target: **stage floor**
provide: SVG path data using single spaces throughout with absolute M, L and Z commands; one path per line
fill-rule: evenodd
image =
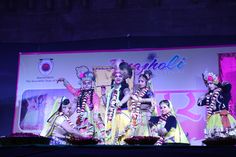
M 236 146 L 219 146 L 215 147 L 197 146 L 126 146 L 128 145 L 122 146 L 114 146 L 94 145 L 88 146 L 90 145 L 82 146 L 59 146 L 37 145 L 30 145 L 26 146 L 0 146 L 0 157 L 6 156 L 29 157 L 51 157 L 53 156 L 60 157 L 64 156 L 69 157 L 82 157 L 91 156 L 114 157 L 123 157 L 127 156 L 129 157 L 133 156 L 137 157 L 141 156 L 150 157 L 155 157 L 159 156 L 164 157 L 197 157 L 201 156 L 210 157 L 227 157 L 232 156 L 232 157 L 236 155 Z

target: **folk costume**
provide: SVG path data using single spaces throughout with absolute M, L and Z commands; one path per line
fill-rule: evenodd
M 214 73 L 210 73 L 206 72 L 202 75 L 206 86 L 209 86 L 209 84 L 214 84 L 215 86 L 214 90 L 209 89 L 207 93 L 201 98 L 199 98 L 198 102 L 198 106 L 206 106 L 207 112 L 207 123 L 206 128 L 204 132 L 206 138 L 222 137 L 235 136 L 236 136 L 236 122 L 234 118 L 229 112 L 229 102 L 231 98 L 230 92 L 231 88 L 231 84 L 224 82 L 226 83 L 220 83 L 218 78 Z

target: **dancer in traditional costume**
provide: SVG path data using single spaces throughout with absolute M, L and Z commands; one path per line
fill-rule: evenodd
M 203 96 L 198 99 L 198 106 L 206 106 L 207 112 L 207 123 L 205 131 L 205 138 L 223 137 L 236 136 L 236 122 L 232 115 L 229 112 L 229 102 L 231 98 L 230 89 L 231 91 L 231 84 L 226 82 L 220 83 L 218 77 L 214 73 L 210 72 L 211 73 L 205 72 L 202 76 L 205 84 L 208 88 L 208 92 Z
M 49 137 L 51 138 L 50 145 L 66 145 L 70 144 L 66 141 L 71 137 L 80 137 L 85 136 L 83 137 L 88 137 L 87 134 L 80 133 L 75 124 L 72 123 L 69 117 L 74 113 L 69 109 L 71 109 L 71 105 L 70 100 L 65 97 L 60 98 L 62 99 L 57 99 L 55 102 L 52 110 L 45 126 L 41 133 L 41 136 Z
M 149 120 L 150 120 L 152 113 L 155 107 L 154 95 L 150 87 L 150 83 L 152 74 L 152 72 L 148 70 L 139 76 L 138 83 L 138 87 L 135 92 L 131 95 L 131 107 L 130 105 L 131 113 L 131 124 L 132 136 L 150 136 Z
M 168 144 L 169 143 L 174 143 L 189 144 L 189 142 L 179 123 L 176 118 L 176 115 L 171 102 L 168 100 L 162 100 L 159 104 L 160 109 L 161 113 L 161 116 L 157 117 L 152 117 L 150 121 L 151 131 L 152 136 L 156 136 L 161 138 L 156 142 L 156 145 Z
M 114 145 L 119 144 L 124 144 L 123 140 L 125 137 L 120 138 L 120 134 L 125 128 L 129 123 L 130 119 L 129 116 L 129 112 L 127 106 L 127 101 L 129 100 L 130 96 L 130 92 L 128 84 L 123 84 L 123 77 L 122 73 L 118 67 L 117 69 L 115 69 L 112 75 L 114 80 L 114 84 L 111 89 L 107 94 L 106 92 L 106 88 L 102 86 L 102 95 L 103 103 L 106 104 L 105 122 L 106 134 L 106 138 L 105 143 Z
M 76 123 L 80 128 L 84 130 L 84 132 L 88 132 L 94 136 L 94 137 L 98 138 L 102 141 L 104 141 L 105 131 L 105 126 L 103 121 L 99 112 L 100 100 L 97 94 L 95 93 L 94 88 L 94 84 L 95 78 L 93 72 L 89 71 L 88 67 L 82 66 L 76 68 L 76 73 L 82 87 L 79 89 L 75 89 L 66 79 L 62 78 L 59 79 L 58 82 L 63 82 L 65 86 L 72 94 L 78 98 L 77 106 L 77 110 L 78 116 Z
M 113 64 L 114 69 L 118 69 L 120 70 L 122 75 L 123 75 L 123 79 L 122 84 L 123 86 L 127 86 L 128 83 L 129 87 L 129 88 L 132 92 L 133 86 L 133 81 L 132 77 L 133 75 L 133 71 L 131 67 L 128 63 L 123 61 L 124 60 L 119 59 L 115 59 L 117 60 L 114 60 L 112 64 Z M 112 86 L 113 88 L 114 83 L 114 79 L 112 79 L 111 87 Z

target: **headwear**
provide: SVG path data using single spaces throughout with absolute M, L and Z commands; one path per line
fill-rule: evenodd
M 219 79 L 217 75 L 212 72 L 209 72 L 205 71 L 202 75 L 203 79 L 205 83 L 205 84 L 210 83 L 212 83 L 216 85 L 219 83 Z
M 177 116 L 172 104 L 170 100 L 163 100 L 159 103 L 163 102 L 166 103 L 168 103 L 168 105 L 170 109 L 171 115 L 175 117 L 177 122 L 176 128 L 175 129 L 171 129 L 165 136 L 164 141 L 166 143 L 174 143 L 172 142 L 180 143 L 184 143 L 189 144 L 189 143 L 188 139 L 181 126 L 178 120 L 177 121 Z
M 59 112 L 60 107 L 62 107 L 64 105 L 68 105 L 70 103 L 69 99 L 64 96 L 60 99 L 61 98 L 56 99 L 55 104 L 54 102 L 53 108 L 50 113 L 49 117 L 47 121 L 49 122 L 52 117 L 58 112 Z
M 62 106 L 64 105 L 68 105 L 70 102 L 70 100 L 64 96 L 61 98 L 61 102 L 60 102 Z
M 176 113 L 174 109 L 171 101 L 169 100 L 162 100 L 162 102 L 161 100 L 159 104 L 164 103 L 168 103 L 168 106 L 170 109 L 171 114 L 176 117 Z
M 111 63 L 114 69 L 119 69 L 120 68 L 120 64 L 125 61 L 121 60 L 122 59 L 113 59 L 112 58 Z
M 49 115 L 49 117 L 45 124 L 43 129 L 41 133 L 39 134 L 42 136 L 50 136 L 50 134 L 52 130 L 51 127 L 52 129 L 52 124 L 54 121 L 56 116 L 54 116 L 58 114 L 56 113 L 59 113 L 59 108 L 63 105 L 68 105 L 69 103 L 69 99 L 64 96 L 61 98 L 57 98 L 54 103 L 53 107 Z
M 152 72 L 151 70 L 145 70 L 140 76 L 141 78 L 141 76 L 145 78 L 147 81 L 147 86 L 151 88 L 151 84 Z
M 76 72 L 76 74 L 77 78 L 81 81 L 87 80 L 91 81 L 95 81 L 95 78 L 93 72 L 91 72 L 87 66 L 80 66 L 75 68 Z

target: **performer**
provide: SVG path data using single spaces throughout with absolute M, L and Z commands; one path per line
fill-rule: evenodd
M 123 78 L 123 76 L 120 70 L 121 69 L 115 69 L 112 75 L 114 78 L 114 85 L 108 93 L 106 95 L 106 88 L 102 87 L 101 93 L 102 95 L 103 103 L 106 104 L 105 126 L 106 130 L 106 138 L 105 143 L 108 144 L 124 144 L 124 140 L 123 142 L 124 137 L 120 138 L 119 137 L 120 133 L 124 130 L 125 126 L 127 126 L 129 122 L 129 112 L 127 108 L 127 102 L 130 97 L 130 91 L 128 85 L 129 84 L 122 84 Z
M 124 62 L 124 61 L 120 59 L 115 59 L 117 60 L 113 60 L 112 64 L 113 64 L 114 69 L 120 69 L 121 72 L 123 76 L 123 80 L 122 83 L 125 87 L 127 83 L 129 86 L 130 91 L 132 88 L 133 90 L 133 82 L 132 82 L 133 80 L 131 79 L 133 74 L 131 66 L 126 62 Z M 112 83 L 111 84 L 113 88 L 114 85 L 114 79 L 112 79 Z
M 176 115 L 171 102 L 168 100 L 162 100 L 159 104 L 160 109 L 161 113 L 161 116 L 157 117 L 152 117 L 150 121 L 151 131 L 152 136 L 156 136 L 161 138 L 156 142 L 156 145 L 161 145 L 165 143 L 176 143 L 189 144 L 189 142 L 186 136 L 176 118 Z
M 205 72 L 202 76 L 205 84 L 208 88 L 208 92 L 203 96 L 198 99 L 198 106 L 206 106 L 207 110 L 207 123 L 205 131 L 205 137 L 208 138 L 217 137 L 221 137 L 236 136 L 236 122 L 229 112 L 229 102 L 231 98 L 230 89 L 231 91 L 231 84 L 226 82 L 220 83 L 218 77 L 214 73 L 210 72 L 211 73 Z
M 88 132 L 92 134 L 93 134 L 94 137 L 98 138 L 102 141 L 104 140 L 105 132 L 105 126 L 103 121 L 99 112 L 100 101 L 98 96 L 94 91 L 94 84 L 95 78 L 93 72 L 89 71 L 89 70 L 86 66 L 76 67 L 76 74 L 78 78 L 82 85 L 82 89 L 76 89 L 73 87 L 71 85 L 66 79 L 62 78 L 59 79 L 58 82 L 63 82 L 65 86 L 74 96 L 78 97 L 77 107 L 77 111 L 78 117 L 76 123 L 80 128 L 84 130 L 84 132 Z
M 151 117 L 153 111 L 155 107 L 154 95 L 152 91 L 151 92 L 150 84 L 152 73 L 150 70 L 146 70 L 144 73 L 139 76 L 138 83 L 138 88 L 131 96 L 131 107 L 130 105 L 131 111 L 131 125 L 132 135 L 135 136 L 150 136 L 149 121 Z
M 57 99 L 54 104 L 48 120 L 41 133 L 41 136 L 50 137 L 51 137 L 50 145 L 68 145 L 67 138 L 68 140 L 71 136 L 82 137 L 82 136 L 89 137 L 85 134 L 81 134 L 77 128 L 76 130 L 76 125 L 75 125 L 71 122 L 69 117 L 74 113 L 69 109 L 71 109 L 71 105 L 70 100 L 65 97 L 62 97 L 61 100 Z

